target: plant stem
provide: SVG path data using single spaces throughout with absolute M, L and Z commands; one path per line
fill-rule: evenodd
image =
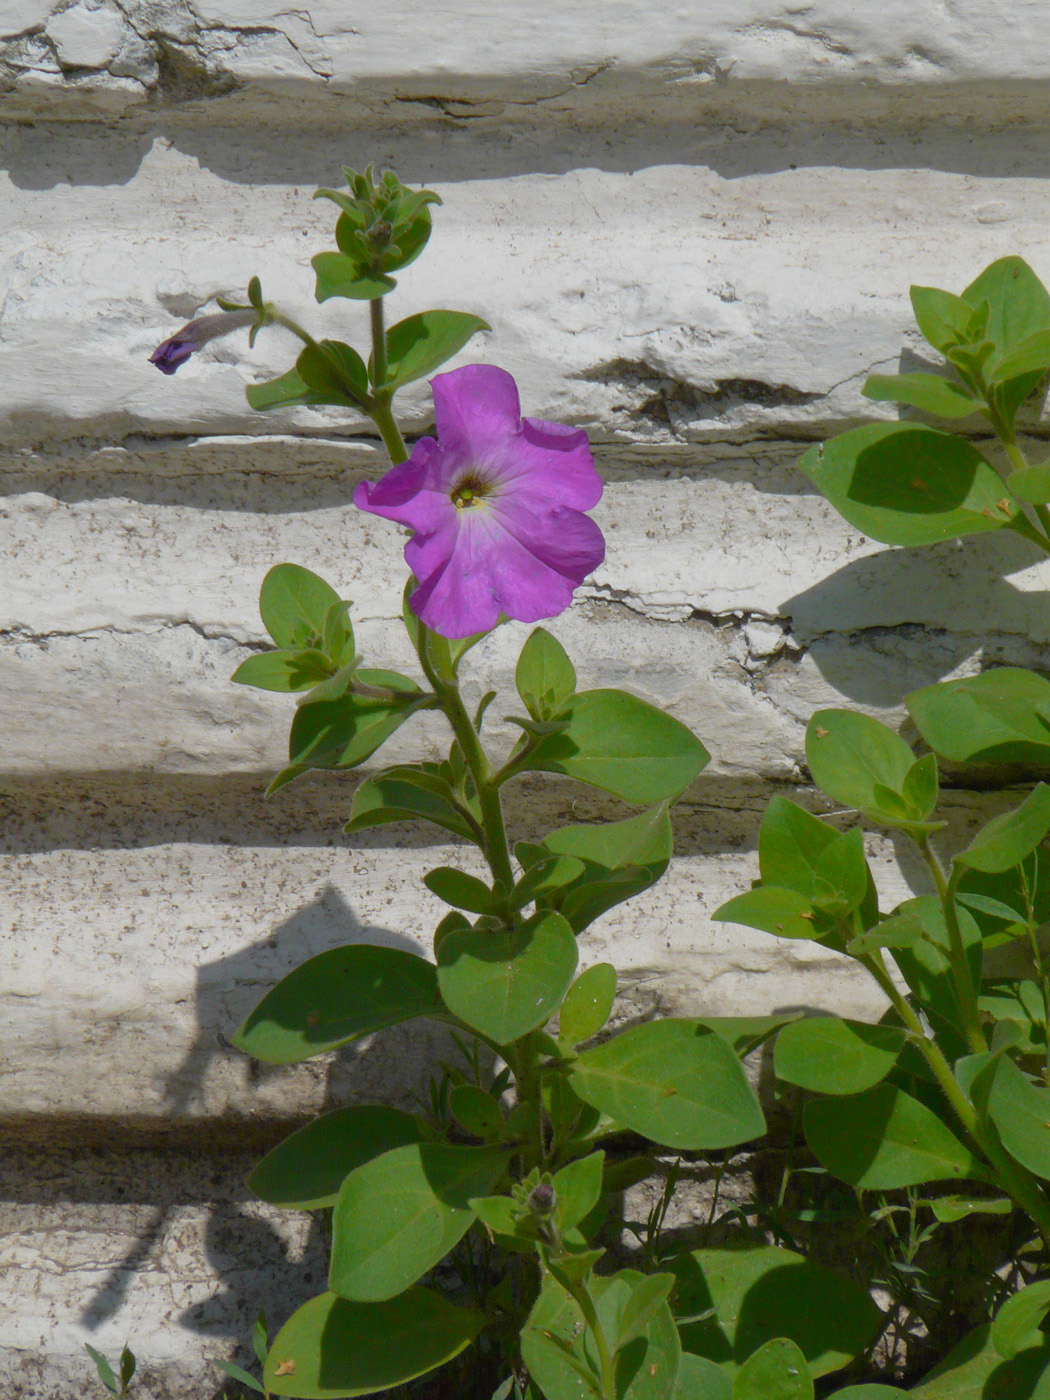
M 574 1298 L 594 1339 L 599 1361 L 601 1391 L 603 1400 L 617 1400 L 614 1362 L 597 1310 L 585 1283 L 572 1280 L 563 1270 L 552 1268 L 552 1272 L 560 1284 Z
M 374 391 L 369 413 L 380 433 L 392 465 L 397 465 L 407 460 L 408 455 L 403 438 L 391 411 L 392 391 L 383 387 L 387 374 L 387 356 L 383 301 L 381 296 L 369 301 L 372 350 L 372 382 Z
M 912 1041 L 923 1056 L 960 1123 L 991 1164 L 1003 1189 L 1034 1221 L 1045 1243 L 1050 1249 L 1050 1204 L 1036 1178 L 1011 1158 L 1000 1145 L 994 1131 L 986 1132 L 974 1108 L 957 1082 L 939 1046 L 927 1036 L 918 1017 L 891 979 L 880 954 L 876 952 L 861 959 L 892 1004 L 911 1035 Z
M 948 880 L 925 834 L 915 842 L 936 886 L 942 909 L 949 941 L 948 955 L 967 1041 L 973 1053 L 983 1053 L 989 1048 L 981 1030 L 977 996 L 962 937 L 955 900 L 956 873 Z

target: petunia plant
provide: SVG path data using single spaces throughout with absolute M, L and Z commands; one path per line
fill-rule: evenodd
M 420 873 L 424 885 L 448 906 L 427 952 L 358 943 L 335 947 L 305 962 L 269 992 L 233 1037 L 243 1052 L 272 1065 L 293 1064 L 418 1017 L 440 1023 L 461 1055 L 433 1075 L 427 1113 L 362 1102 L 333 1110 L 294 1133 L 256 1166 L 249 1183 L 261 1199 L 292 1210 L 331 1209 L 330 1287 L 287 1319 L 266 1351 L 263 1384 L 271 1395 L 327 1398 L 374 1393 L 451 1364 L 453 1393 L 535 1400 L 686 1400 L 706 1394 L 760 1400 L 786 1365 L 815 1376 L 841 1367 L 871 1339 L 880 1315 L 863 1290 L 781 1249 L 695 1251 L 667 1266 L 649 1249 L 640 1268 L 617 1268 L 598 1233 L 620 1191 L 654 1171 L 653 1149 L 720 1153 L 763 1134 L 764 1115 L 740 1060 L 786 1019 L 666 1019 L 610 1030 L 618 977 L 612 965 L 587 957 L 586 932 L 599 917 L 654 884 L 672 859 L 671 807 L 709 761 L 703 745 L 684 725 L 625 690 L 580 688 L 570 656 L 543 626 L 525 634 L 514 674 L 515 695 L 497 705 L 519 736 L 501 750 L 484 729 L 493 693 L 471 709 L 460 686 L 474 646 L 496 627 L 556 617 L 604 555 L 604 538 L 589 514 L 603 493 L 584 432 L 522 415 L 516 386 L 505 370 L 479 363 L 435 374 L 486 323 L 461 311 L 421 311 L 387 327 L 383 308 L 399 270 L 425 247 L 436 194 L 347 170 L 348 189 L 317 192 L 337 205 L 336 249 L 314 257 L 318 302 L 337 295 L 369 303 L 370 351 L 315 337 L 249 282 L 247 303 L 223 299 L 223 316 L 189 323 L 154 352 L 159 369 L 172 373 L 215 333 L 283 326 L 303 342 L 293 369 L 246 392 L 254 408 L 331 404 L 372 418 L 392 464 L 380 480 L 357 485 L 355 506 L 408 528 L 404 624 L 419 668 L 411 675 L 365 662 L 341 590 L 298 563 L 278 563 L 264 577 L 259 608 L 275 649 L 252 656 L 235 672 L 238 683 L 296 695 L 288 759 L 270 792 L 310 770 L 355 771 L 421 711 L 439 712 L 448 726 L 447 758 L 369 767 L 348 801 L 347 835 L 394 822 L 426 823 L 480 855 L 479 875 L 448 865 Z M 520 775 L 540 773 L 594 787 L 626 804 L 617 821 L 563 826 L 511 847 L 504 815 Z M 391 406 L 400 387 L 431 375 L 436 431 L 406 448 Z M 731 1311 L 756 1283 L 764 1289 L 763 1324 L 730 1343 L 718 1324 L 700 1325 L 712 1288 Z M 797 1297 L 835 1296 L 839 1310 L 833 1346 L 798 1321 Z

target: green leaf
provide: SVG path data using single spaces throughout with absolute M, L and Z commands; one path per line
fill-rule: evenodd
M 760 874 L 763 884 L 792 890 L 809 900 L 811 896 L 819 858 L 838 835 L 834 828 L 780 794 L 776 794 L 769 801 L 762 819 L 758 842 Z
M 805 452 L 798 465 L 849 523 L 875 540 L 894 545 L 928 544 L 1009 526 L 1020 510 L 997 473 L 972 444 L 959 437 L 922 425 L 877 423 L 854 429 Z
M 654 1273 L 643 1277 L 634 1286 L 619 1318 L 619 1330 L 614 1343 L 615 1351 L 619 1352 L 646 1330 L 659 1306 L 665 1303 L 676 1283 L 675 1275 L 668 1273 Z
M 1042 842 L 1050 828 L 1050 786 L 1040 782 L 1016 809 L 993 818 L 977 835 L 966 849 L 953 857 L 953 863 L 989 873 L 1001 873 L 1019 865 L 1030 852 Z
M 320 1116 L 295 1132 L 264 1156 L 248 1177 L 248 1187 L 263 1200 L 278 1207 L 312 1210 L 333 1205 L 346 1175 L 362 1164 L 394 1148 L 421 1141 L 420 1121 L 412 1115 L 384 1106 L 362 1105 L 334 1110 Z
M 849 1386 L 843 1390 L 834 1392 L 829 1400 L 895 1400 L 898 1396 L 906 1400 L 906 1393 L 896 1387 L 873 1383 L 863 1383 L 855 1386 Z
M 1050 330 L 1050 295 L 1030 266 L 1021 257 L 1009 256 L 993 262 L 963 291 L 963 298 L 973 308 L 985 299 L 989 304 L 989 316 L 985 335 L 1001 349 L 1018 347 L 1038 332 Z
M 528 712 L 535 720 L 546 720 L 557 714 L 574 694 L 576 685 L 576 673 L 571 661 L 561 644 L 544 628 L 535 628 L 524 644 L 516 668 L 515 678 L 517 691 Z
M 106 1356 L 89 1344 L 85 1344 L 85 1348 L 95 1365 L 98 1376 L 102 1384 L 113 1396 L 118 1396 L 120 1392 L 116 1377 Z
M 737 1058 L 721 1038 L 696 1021 L 674 1019 L 639 1025 L 581 1054 L 570 1071 L 569 1084 L 579 1097 L 617 1122 L 668 1147 L 687 1149 L 719 1148 L 736 1145 L 760 1135 L 765 1129 L 763 1114 Z
M 1009 762 L 1046 764 L 1050 757 L 1050 724 L 1042 715 L 1050 710 L 1050 681 L 1030 671 L 1003 667 L 963 680 L 943 682 L 910 693 L 906 698 L 907 709 L 925 741 L 936 752 L 956 762 Z
M 522 1356 L 542 1394 L 562 1400 L 593 1400 L 584 1376 L 598 1374 L 596 1352 L 577 1304 L 554 1278 L 547 1276 L 521 1336 Z M 641 1336 L 626 1348 L 617 1363 L 617 1400 L 666 1400 L 672 1393 L 681 1350 L 676 1329 L 665 1302 L 656 1307 Z M 590 1278 L 588 1285 L 602 1327 L 607 1337 L 619 1336 L 622 1318 L 636 1287 L 646 1278 L 636 1270 L 623 1270 L 612 1276 Z M 574 1367 L 565 1351 L 578 1363 Z
M 672 1400 L 732 1400 L 733 1381 L 719 1366 L 705 1358 L 682 1351 Z
M 667 803 L 660 804 L 623 821 L 591 825 L 574 825 L 548 833 L 542 844 L 542 851 L 576 858 L 584 862 L 584 873 L 548 901 L 562 913 L 577 934 L 603 913 L 654 883 L 667 869 L 673 849 L 673 837 Z
M 636 697 L 620 690 L 592 690 L 577 695 L 562 713 L 568 721 L 567 728 L 541 739 L 523 767 L 533 770 L 554 772 L 583 781 L 631 802 L 650 804 L 680 795 L 709 761 L 710 754 L 683 724 Z
M 393 390 L 432 373 L 453 356 L 478 332 L 492 329 L 482 318 L 467 313 L 444 310 L 430 310 L 411 316 L 388 328 L 386 344 L 388 372 L 383 385 Z M 373 368 L 370 360 L 369 376 Z
M 700 1023 L 721 1036 L 740 1058 L 746 1057 L 778 1030 L 799 1017 L 801 1012 L 792 1012 L 780 1015 L 759 1017 L 700 1017 Z
M 973 415 L 983 407 L 982 402 L 961 385 L 941 376 L 927 373 L 911 373 L 898 375 L 871 375 L 865 382 L 861 392 L 871 400 L 903 403 L 944 418 L 957 419 Z
M 1050 1090 L 1036 1085 L 1006 1055 L 1000 1055 L 992 1066 L 980 1097 L 984 1099 L 983 1110 L 995 1126 L 1004 1148 L 1017 1162 L 1042 1179 L 1050 1181 Z M 975 1083 L 973 1098 L 978 1101 L 978 1088 Z
M 1023 501 L 1041 504 L 1050 503 L 1050 463 L 1044 462 L 1031 465 L 1012 472 L 1006 478 L 1006 484 L 1013 494 Z
M 353 406 L 362 406 L 369 402 L 366 366 L 360 356 L 347 343 L 331 340 L 323 340 L 317 344 L 305 346 L 296 359 L 296 369 L 300 377 L 313 392 L 326 396 L 326 402 L 346 402 Z
M 503 1129 L 505 1121 L 496 1098 L 476 1085 L 468 1083 L 454 1085 L 449 1092 L 449 1106 L 455 1119 L 468 1133 L 486 1140 L 496 1137 Z
M 833 1095 L 847 1095 L 864 1091 L 881 1082 L 894 1066 L 905 1041 L 903 1032 L 893 1027 L 827 1017 L 812 1017 L 789 1024 L 778 1035 L 774 1052 L 774 1068 L 778 1077 L 802 1088 Z
M 912 1400 L 1050 1400 L 1050 1387 L 1046 1383 L 1050 1366 L 1050 1346 L 1025 1349 L 1010 1361 L 1003 1361 L 991 1343 L 990 1324 L 984 1324 L 966 1337 L 938 1364 L 920 1384 L 908 1392 Z
M 544 1024 L 556 1010 L 573 979 L 577 963 L 577 943 L 568 922 L 557 913 L 543 910 L 519 928 L 474 928 L 452 931 L 440 942 L 437 978 L 443 1002 L 466 1025 L 504 1046 Z
M 927 341 L 943 354 L 951 347 L 969 340 L 969 329 L 972 313 L 972 305 L 961 297 L 939 289 L 917 285 L 910 287 L 910 298 L 918 326 Z
M 323 405 L 346 406 L 348 401 L 345 393 L 330 394 L 313 390 L 302 378 L 295 367 L 275 378 L 245 386 L 246 399 L 254 410 L 263 411 L 274 408 Z
M 322 652 L 314 648 L 299 651 L 278 650 L 257 654 L 247 658 L 230 677 L 233 682 L 275 692 L 292 692 L 312 688 L 332 675 L 332 668 Z
M 257 1360 L 261 1365 L 265 1365 L 266 1356 L 269 1348 L 268 1340 L 267 1321 L 265 1312 L 261 1307 L 253 1325 L 252 1334 L 252 1347 Z
M 552 1182 L 557 1198 L 556 1216 L 562 1230 L 567 1231 L 578 1225 L 596 1206 L 601 1196 L 605 1155 L 601 1150 L 576 1160 L 554 1174 Z
M 423 884 L 436 896 L 454 907 L 478 914 L 485 913 L 491 906 L 495 897 L 492 890 L 481 880 L 453 867 L 440 867 L 423 875 Z
M 993 1346 L 1000 1356 L 1009 1360 L 1028 1347 L 1044 1345 L 1046 1339 L 1039 1327 L 1050 1311 L 1050 1280 L 1044 1280 L 1027 1285 L 1008 1299 L 1000 1308 L 992 1324 L 990 1336 Z
M 1035 332 L 1019 342 L 1008 352 L 994 362 L 992 375 L 994 382 L 998 383 L 1034 373 L 1041 375 L 1050 367 L 1050 330 L 1045 329 Z
M 842 919 L 861 906 L 868 891 L 870 875 L 865 856 L 863 833 L 858 827 L 845 833 L 836 835 L 818 858 L 815 869 L 813 904 L 822 912 Z
M 490 1194 L 505 1168 L 509 1154 L 495 1147 L 451 1146 L 441 1143 L 418 1143 L 396 1148 L 356 1168 L 343 1182 L 332 1216 L 333 1235 L 329 1282 L 332 1291 L 357 1302 L 378 1301 L 394 1297 L 437 1264 L 464 1235 L 475 1217 L 469 1199 Z
M 292 1064 L 328 1051 L 357 1038 L 416 1017 L 441 1015 L 435 967 L 425 960 L 400 949 L 359 944 L 331 948 L 301 964 L 269 992 L 233 1036 L 235 1046 L 265 1063 Z
M 985 1179 L 988 1171 L 929 1108 L 891 1084 L 882 1084 L 861 1094 L 813 1101 L 802 1110 L 806 1140 L 820 1163 L 833 1175 L 862 1189 L 887 1190 L 947 1179 Z
M 678 1256 L 670 1266 L 679 1281 L 674 1311 L 685 1318 L 712 1311 L 710 1318 L 680 1324 L 683 1347 L 721 1364 L 731 1376 L 756 1351 L 774 1338 L 789 1338 L 802 1351 L 809 1372 L 816 1378 L 841 1368 L 868 1347 L 884 1319 L 861 1282 L 836 1273 L 789 1250 L 773 1246 L 748 1244 L 741 1247 L 702 1249 Z
M 440 776 L 417 767 L 397 766 L 365 779 L 355 792 L 349 821 L 344 829 L 348 833 L 387 823 L 414 820 L 425 820 L 475 842 L 476 832 L 460 809 L 450 784 Z
M 486 1323 L 482 1312 L 455 1307 L 425 1288 L 413 1288 L 397 1297 L 380 1303 L 354 1303 L 328 1292 L 311 1300 L 296 1311 L 274 1339 L 264 1370 L 264 1383 L 270 1394 L 311 1400 L 333 1400 L 378 1392 L 407 1382 L 447 1362 L 468 1347 Z
M 776 1338 L 766 1343 L 743 1364 L 734 1382 L 733 1400 L 814 1400 L 814 1387 L 803 1357 L 798 1347 L 787 1338 Z
M 396 283 L 393 278 L 380 273 L 361 273 L 361 263 L 354 257 L 335 252 L 323 252 L 310 259 L 316 275 L 315 299 L 320 303 L 334 296 L 356 299 L 371 300 L 382 296 L 394 289 Z
M 260 612 L 263 623 L 278 648 L 307 648 L 318 645 L 322 637 L 329 608 L 341 601 L 333 588 L 316 574 L 298 565 L 287 563 L 273 566 L 264 577 L 260 592 Z
M 615 967 L 608 963 L 596 963 L 584 971 L 569 988 L 562 1005 L 560 1016 L 559 1042 L 569 1049 L 597 1035 L 605 1025 L 611 1013 L 616 994 L 617 978 Z
M 265 1393 L 262 1384 L 248 1372 L 234 1363 L 221 1359 L 216 1359 L 214 1363 L 225 1375 L 259 1393 Z
M 527 870 L 511 891 L 509 908 L 519 910 L 532 902 L 554 905 L 557 901 L 556 897 L 569 886 L 575 884 L 586 871 L 584 862 L 572 856 L 553 856 L 539 860 Z
M 916 760 L 906 775 L 901 790 L 901 795 L 906 806 L 919 815 L 920 819 L 924 821 L 931 817 L 936 806 L 939 794 L 938 772 L 936 755 L 930 753 Z
M 1011 1201 L 1004 1197 L 966 1197 L 958 1195 L 953 1195 L 926 1201 L 936 1219 L 942 1223 L 954 1223 L 980 1214 L 1009 1215 L 1014 1208 Z
M 842 709 L 819 710 L 811 717 L 806 736 L 806 758 L 816 784 L 837 801 L 860 810 L 888 825 L 900 825 L 899 820 L 886 812 L 875 791 L 878 785 L 899 796 L 915 761 L 912 751 L 893 731 L 866 715 Z
M 421 709 L 434 707 L 434 698 L 414 688 L 388 697 L 355 693 L 345 694 L 338 699 L 307 700 L 298 707 L 291 727 L 289 741 L 289 762 L 298 769 L 313 768 L 344 768 L 356 766 L 369 757 L 409 718 Z M 361 684 L 371 684 L 368 671 L 358 671 L 357 678 Z
M 772 934 L 779 937 L 812 939 L 818 942 L 835 931 L 834 921 L 814 909 L 812 900 L 791 889 L 762 885 L 733 898 L 717 908 L 711 916 L 713 920 L 736 923 Z
M 928 1015 L 940 1017 L 961 1030 L 963 1025 L 948 954 L 951 944 L 941 904 L 937 896 L 923 896 L 904 902 L 891 922 L 899 931 L 892 944 L 895 960 L 910 989 Z M 957 920 L 974 985 L 980 982 L 983 957 L 980 929 L 966 907 L 957 907 Z M 912 941 L 906 936 L 909 926 L 918 928 L 921 936 Z M 883 924 L 877 932 L 881 932 L 888 926 Z

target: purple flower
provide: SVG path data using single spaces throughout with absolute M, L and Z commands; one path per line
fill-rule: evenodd
M 165 374 L 171 375 L 198 350 L 209 341 L 235 330 L 252 324 L 258 318 L 255 308 L 204 316 L 191 321 L 157 347 L 148 360 Z
M 405 549 L 405 559 L 420 585 L 409 599 L 413 610 L 428 627 L 454 640 L 493 628 L 501 612 L 526 623 L 554 616 L 568 608 L 575 587 L 604 560 L 605 546 L 599 527 L 582 512 L 596 505 L 603 491 L 584 433 L 555 423 L 521 417 L 517 388 L 511 374 L 494 366 L 470 365 L 432 379 L 437 437 L 418 440 L 408 461 L 392 468 L 378 483 L 360 482 L 352 497 L 358 507 L 404 524 L 414 532 Z

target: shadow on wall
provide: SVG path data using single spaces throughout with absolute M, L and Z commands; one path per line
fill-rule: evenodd
M 209 1102 L 207 1081 L 221 1060 L 236 1060 L 248 1081 L 261 1087 L 290 1070 L 251 1061 L 230 1046 L 229 1036 L 273 984 L 307 957 L 346 943 L 374 943 L 419 954 L 419 947 L 402 933 L 362 923 L 337 890 L 329 886 L 313 901 L 281 923 L 271 937 L 198 969 L 195 1008 L 198 1035 L 179 1066 L 168 1076 L 167 1101 L 169 1120 L 185 1122 L 196 1107 L 202 1146 L 207 1149 L 207 1121 L 222 1109 Z M 313 1216 L 303 1238 L 290 1241 L 250 1204 L 253 1199 L 242 1183 L 235 1183 L 230 1198 L 218 1200 L 208 1216 L 204 1247 L 210 1269 L 222 1279 L 222 1291 L 185 1309 L 179 1319 L 188 1330 L 215 1337 L 248 1336 L 260 1305 L 276 1323 L 324 1287 L 324 1248 L 317 1216 Z M 311 1065 L 317 1079 L 324 1082 L 323 1112 L 357 1102 L 383 1101 L 414 1109 L 426 1091 L 428 1072 L 440 1059 L 456 1056 L 446 1032 L 428 1022 L 416 1022 L 371 1036 Z M 82 1306 L 80 1322 L 94 1332 L 119 1311 L 142 1272 L 164 1270 L 164 1254 L 178 1248 L 176 1219 L 181 1202 L 173 1201 L 158 1207 L 118 1263 L 114 1264 Z

